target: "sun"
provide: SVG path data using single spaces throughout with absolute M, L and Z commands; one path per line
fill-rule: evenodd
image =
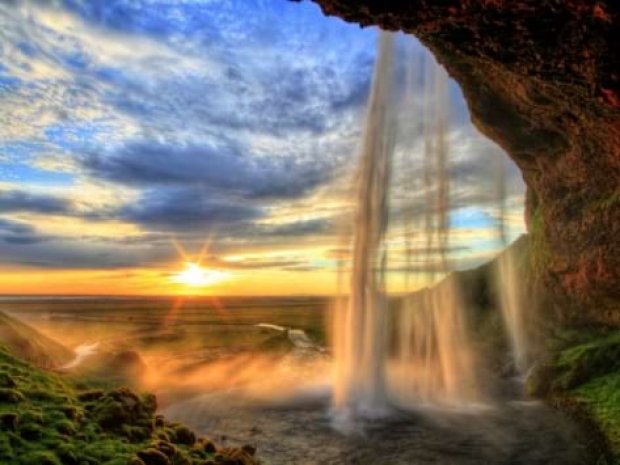
M 221 281 L 227 278 L 229 274 L 220 270 L 202 268 L 199 264 L 192 262 L 186 262 L 183 270 L 173 275 L 173 281 L 177 283 L 192 287 L 203 287 L 211 285 Z

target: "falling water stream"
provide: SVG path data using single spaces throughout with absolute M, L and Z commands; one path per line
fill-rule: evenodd
M 336 330 L 334 406 L 338 420 L 380 414 L 392 403 L 432 402 L 455 405 L 477 400 L 474 357 L 469 344 L 464 310 L 457 283 L 450 275 L 451 267 L 448 259 L 450 195 L 448 129 L 449 107 L 447 75 L 435 62 L 426 61 L 423 130 L 424 153 L 422 175 L 425 201 L 420 211 L 411 212 L 411 205 L 404 205 L 409 215 L 404 215 L 406 268 L 412 267 L 413 259 L 431 279 L 438 278 L 439 283 L 423 293 L 404 298 L 396 321 L 398 345 L 397 353 L 389 353 L 386 340 L 389 328 L 388 307 L 384 281 L 389 261 L 386 232 L 389 225 L 388 193 L 390 188 L 390 169 L 396 147 L 395 143 L 397 107 L 402 100 L 409 108 L 400 108 L 399 118 L 406 121 L 416 117 L 416 108 L 408 97 L 412 91 L 415 60 L 407 60 L 404 99 L 397 98 L 393 66 L 394 42 L 391 33 L 382 33 L 373 81 L 359 163 L 356 197 L 357 211 L 354 224 L 350 299 L 340 307 Z M 424 217 L 421 234 L 424 248 L 415 253 L 411 241 L 413 217 Z
M 384 32 L 380 38 L 378 58 L 376 62 L 357 179 L 357 208 L 355 220 L 350 297 L 338 311 L 337 327 L 335 331 L 336 377 L 334 393 L 334 406 L 344 422 L 359 409 L 371 413 L 378 413 L 385 407 L 386 399 L 385 385 L 386 331 L 386 299 L 383 280 L 383 269 L 386 257 L 384 238 L 387 226 L 388 212 L 387 196 L 389 185 L 391 164 L 394 148 L 394 117 L 395 104 L 392 87 L 394 44 L 392 35 Z
M 516 372 L 520 375 L 525 375 L 531 363 L 528 330 L 527 314 L 524 301 L 523 287 L 518 270 L 520 258 L 516 249 L 508 248 L 497 258 L 497 276 L 500 305 L 507 333 L 513 361 Z
M 463 406 L 480 400 L 476 379 L 475 359 L 469 339 L 465 308 L 458 283 L 451 274 L 452 270 L 449 259 L 449 223 L 450 195 L 449 160 L 450 150 L 448 142 L 449 118 L 448 79 L 446 72 L 434 62 L 426 59 L 424 69 L 424 102 L 423 127 L 424 144 L 423 175 L 425 202 L 416 216 L 424 216 L 423 230 L 418 235 L 424 238 L 425 249 L 419 251 L 415 264 L 427 274 L 429 287 L 422 292 L 404 297 L 396 324 L 399 350 L 392 362 L 398 375 L 393 384 L 393 389 L 399 401 L 408 405 L 419 402 L 457 406 Z M 407 268 L 413 267 L 412 258 L 415 254 L 407 249 Z M 407 68 L 415 66 L 415 61 L 408 61 Z
M 495 274 L 499 300 L 499 305 L 503 318 L 514 367 L 517 374 L 522 376 L 526 374 L 531 364 L 531 324 L 528 324 L 529 315 L 527 311 L 529 306 L 524 293 L 525 284 L 523 280 L 523 275 L 520 271 L 523 259 L 520 255 L 522 249 L 515 247 L 507 247 L 508 243 L 506 232 L 506 203 L 507 199 L 505 165 L 497 161 L 497 172 L 495 177 L 497 182 L 497 236 L 503 251 L 497 258 Z

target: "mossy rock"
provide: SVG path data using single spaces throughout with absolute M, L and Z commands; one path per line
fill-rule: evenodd
M 143 429 L 148 429 L 150 433 L 154 427 L 154 415 L 156 407 L 156 402 L 154 396 L 140 396 L 127 388 L 119 388 L 105 394 L 97 400 L 94 406 L 91 410 L 91 415 L 102 428 L 121 432 L 129 430 L 125 426 L 139 427 Z
M 19 423 L 19 417 L 18 413 L 14 412 L 5 412 L 0 414 L 0 429 L 5 430 L 16 431 Z
M 5 403 L 16 404 L 22 402 L 26 400 L 26 398 L 22 392 L 16 389 L 12 388 L 0 388 L 0 403 Z
M 25 410 L 21 412 L 20 418 L 22 423 L 35 423 L 41 425 L 45 422 L 44 421 L 42 410 L 36 409 L 38 410 L 31 409 Z
M 76 425 L 72 422 L 69 420 L 60 420 L 54 424 L 55 429 L 61 434 L 66 435 L 74 435 L 77 431 Z
M 27 440 L 32 441 L 40 440 L 43 436 L 43 428 L 39 425 L 35 423 L 26 423 L 20 425 L 18 429 L 19 435 L 23 438 Z
M 123 436 L 127 438 L 130 442 L 134 443 L 138 443 L 146 440 L 151 437 L 152 429 L 147 428 L 138 426 L 128 425 L 125 424 L 121 426 L 120 432 Z
M 83 402 L 92 402 L 97 400 L 104 396 L 104 392 L 101 390 L 97 389 L 95 390 L 89 390 L 78 394 L 78 400 L 82 401 Z
M 61 461 L 65 465 L 79 465 L 78 455 L 74 446 L 71 444 L 64 443 L 66 444 L 60 444 L 57 449 L 56 452 Z
M 175 437 L 177 443 L 190 446 L 194 445 L 196 441 L 196 437 L 193 431 L 190 430 L 187 426 L 183 425 L 179 425 L 175 428 Z
M 217 452 L 217 448 L 214 442 L 207 438 L 200 438 L 193 447 L 203 451 L 207 454 L 213 454 Z
M 4 372 L 0 372 L 0 388 L 13 388 L 17 387 L 17 384 L 13 378 L 9 374 Z
M 169 458 L 162 452 L 156 448 L 150 447 L 137 453 L 137 457 L 146 465 L 171 465 Z
M 83 411 L 78 408 L 78 407 L 70 405 L 66 405 L 61 407 L 61 410 L 67 419 L 75 421 L 76 420 L 80 420 L 83 415 Z

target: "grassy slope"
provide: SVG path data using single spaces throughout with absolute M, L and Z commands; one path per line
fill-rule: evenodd
M 73 352 L 55 341 L 47 337 L 25 324 L 0 312 L 0 343 L 4 344 L 25 359 L 39 366 L 50 368 L 61 366 L 73 358 Z
M 6 346 L 0 344 L 0 463 L 10 465 L 74 465 L 123 465 L 166 464 L 177 465 L 201 465 L 215 463 L 248 465 L 256 463 L 249 452 L 238 449 L 217 449 L 210 441 L 203 439 L 197 440 L 192 432 L 182 425 L 167 422 L 155 415 L 156 401 L 153 395 L 138 395 L 126 388 L 120 388 L 104 393 L 97 391 L 80 392 L 70 380 L 38 368 L 12 354 Z

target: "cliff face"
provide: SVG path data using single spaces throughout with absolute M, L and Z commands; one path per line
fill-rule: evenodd
M 532 239 L 533 262 L 548 299 L 545 306 L 561 319 L 620 325 L 620 100 L 618 54 L 620 43 L 611 31 L 619 30 L 618 13 L 620 3 L 612 1 L 559 0 L 465 0 L 390 2 L 371 0 L 315 0 L 327 15 L 337 15 L 346 20 L 414 34 L 429 48 L 463 89 L 474 123 L 482 132 L 502 146 L 521 169 L 527 186 L 526 219 Z

